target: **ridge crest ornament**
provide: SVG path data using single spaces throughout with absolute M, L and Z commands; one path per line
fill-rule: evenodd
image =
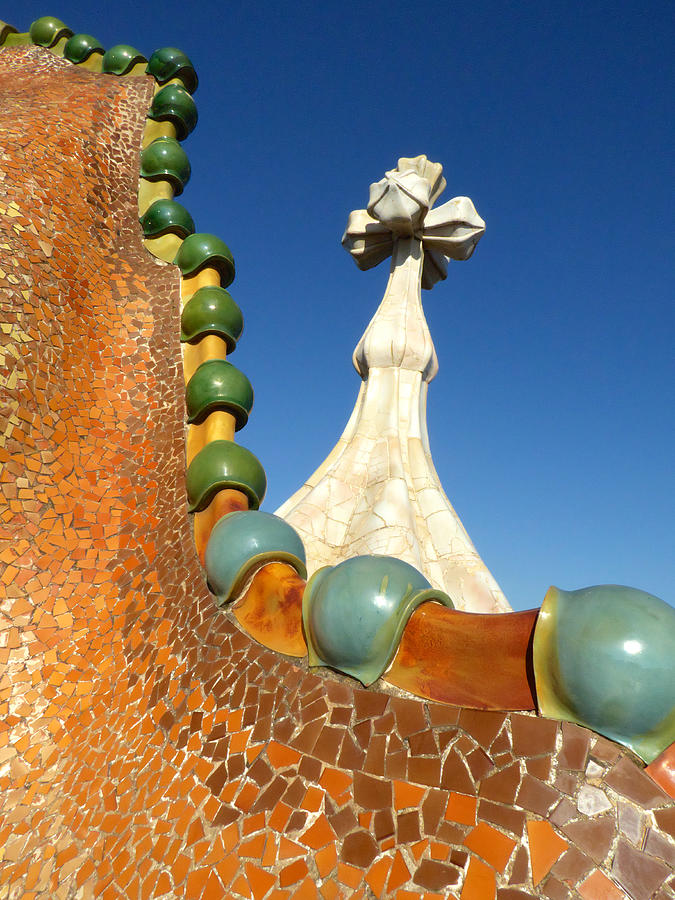
M 359 555 L 392 555 L 416 567 L 433 586 L 449 594 L 457 609 L 483 613 L 502 613 L 511 609 L 499 586 L 483 562 L 443 490 L 431 459 L 426 422 L 427 387 L 438 371 L 438 360 L 422 308 L 421 289 L 429 289 L 447 277 L 448 260 L 468 260 L 486 227 L 469 197 L 456 197 L 432 210 L 432 206 L 446 186 L 441 165 L 420 157 L 399 159 L 396 167 L 371 186 L 367 209 L 351 212 L 342 242 L 360 269 L 366 270 L 392 256 L 389 280 L 380 305 L 354 351 L 353 364 L 363 380 L 355 408 L 337 445 L 306 483 L 276 511 L 299 532 L 306 547 L 308 573 Z

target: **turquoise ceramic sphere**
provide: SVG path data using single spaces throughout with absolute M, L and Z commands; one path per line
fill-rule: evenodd
M 360 556 L 345 561 L 334 567 L 326 567 L 317 571 L 308 582 L 303 599 L 303 618 L 310 665 L 325 665 L 355 677 L 365 685 L 371 684 L 381 676 L 395 655 L 404 627 L 413 611 L 426 600 L 435 600 L 453 609 L 452 601 L 444 592 L 435 590 L 419 571 L 404 561 L 387 556 Z
M 306 575 L 306 558 L 303 543 L 295 530 L 284 520 L 272 514 L 259 511 L 238 511 L 228 514 L 217 522 L 210 536 L 205 553 L 205 565 L 209 584 L 221 604 L 225 603 L 237 593 L 252 568 L 260 563 L 275 561 L 289 563 L 304 579 Z
M 582 724 L 630 748 L 646 762 L 650 762 L 675 740 L 675 609 L 653 595 L 630 587 L 603 585 L 568 592 L 552 587 L 547 594 L 537 621 L 534 640 L 534 666 L 539 710 L 545 715 Z

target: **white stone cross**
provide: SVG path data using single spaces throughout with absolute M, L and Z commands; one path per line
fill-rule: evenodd
M 308 480 L 277 512 L 299 531 L 307 551 L 308 571 L 361 554 L 395 555 L 417 567 L 433 585 L 446 591 L 459 609 L 480 612 L 509 612 L 510 606 L 473 545 L 442 488 L 431 457 L 426 424 L 426 391 L 439 366 L 421 304 L 421 288 L 429 289 L 447 275 L 448 259 L 468 260 L 486 227 L 470 199 L 458 196 L 434 210 L 430 209 L 445 187 L 441 165 L 420 157 L 399 159 L 397 167 L 371 186 L 368 208 L 351 213 L 342 243 L 361 269 L 369 269 L 392 255 L 390 278 L 382 301 L 354 352 L 353 363 L 363 382 L 354 410 L 336 447 Z
M 430 382 L 438 370 L 438 363 L 421 305 L 420 288 L 431 289 L 438 281 L 447 278 L 448 259 L 468 260 L 486 228 L 469 197 L 456 197 L 431 212 L 431 207 L 446 186 L 441 164 L 429 162 L 425 156 L 399 159 L 397 168 L 386 173 L 383 179 L 371 185 L 368 209 L 351 212 L 342 242 L 360 269 L 367 270 L 392 255 L 391 275 L 383 301 L 354 352 L 353 362 L 360 375 L 364 378 L 371 367 L 392 365 L 422 371 L 425 382 Z

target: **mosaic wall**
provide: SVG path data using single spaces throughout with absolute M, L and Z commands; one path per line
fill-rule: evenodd
M 480 711 L 418 700 L 380 682 L 369 690 L 324 670 L 318 674 L 256 643 L 213 601 L 197 557 L 185 497 L 185 410 L 179 337 L 180 272 L 153 259 L 143 246 L 137 208 L 140 140 L 154 85 L 149 76 L 123 79 L 82 70 L 38 47 L 0 50 L 0 276 L 3 396 L 0 482 L 3 490 L 0 599 L 0 897 L 27 898 L 347 898 L 510 900 L 526 897 L 645 900 L 675 898 L 675 805 L 627 751 L 583 728 L 525 714 Z

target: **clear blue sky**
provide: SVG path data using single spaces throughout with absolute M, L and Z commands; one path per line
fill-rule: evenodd
M 131 3 L 102 4 L 25 0 L 2 14 L 23 31 L 37 15 L 56 14 L 76 31 L 96 34 L 105 46 L 129 42 L 148 56 L 157 46 L 178 46 L 190 55 L 200 75 L 198 128 L 185 144 L 194 171 L 182 199 L 201 230 L 217 233 L 232 247 L 239 273 L 231 291 L 245 314 L 245 331 L 233 360 L 252 380 L 257 398 L 249 424 L 238 438 L 264 462 L 270 484 L 264 508 L 272 511 L 303 482 L 334 445 L 352 408 L 359 382 L 349 357 L 383 294 L 388 264 L 361 274 L 339 244 L 348 213 L 367 203 L 368 187 L 402 156 L 423 153 L 443 164 L 448 186 L 442 200 L 468 194 L 487 223 L 487 232 L 470 262 L 450 265 L 449 278 L 423 297 L 441 369 L 430 389 L 429 426 L 433 456 L 444 487 L 480 552 L 515 608 L 539 606 L 550 583 L 569 589 L 600 583 L 628 583 L 675 603 L 674 463 L 675 379 L 673 280 L 673 7 L 671 2 L 439 3 L 373 3 Z

